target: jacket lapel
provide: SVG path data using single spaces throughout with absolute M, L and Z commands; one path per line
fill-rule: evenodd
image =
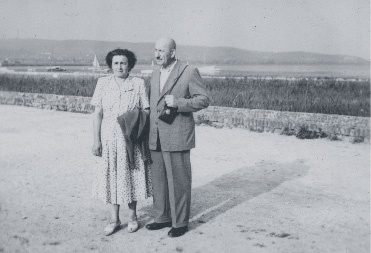
M 176 64 L 172 70 L 165 84 L 163 89 L 160 93 L 159 97 L 158 98 L 158 103 L 164 95 L 171 89 L 176 82 L 179 77 L 180 73 L 182 73 L 182 70 L 187 66 L 183 64 L 178 60 Z M 160 85 L 160 80 L 158 82 L 158 86 L 161 86 Z M 158 77 L 160 78 L 160 74 Z M 159 91 L 159 87 L 158 88 L 158 92 Z

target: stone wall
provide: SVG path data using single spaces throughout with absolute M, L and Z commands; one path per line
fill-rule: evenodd
M 314 138 L 327 137 L 334 140 L 346 140 L 352 142 L 370 142 L 370 118 L 328 114 L 293 112 L 285 112 L 266 110 L 252 109 L 254 110 L 247 109 L 223 107 L 217 107 L 211 106 L 195 114 L 198 122 L 218 127 L 242 128 L 260 132 L 269 132 L 290 135 L 295 135 L 300 138 Z
M 353 142 L 370 142 L 370 117 L 360 117 L 337 115 L 309 113 L 286 112 L 263 110 L 253 110 L 237 108 L 221 107 L 210 106 L 210 107 L 195 113 L 195 119 L 197 124 L 205 124 L 217 127 L 244 128 L 253 131 L 264 132 L 262 131 L 291 135 L 295 135 L 300 138 L 304 136 L 316 138 L 325 136 L 335 140 L 345 140 Z M 12 92 L 4 92 L 0 91 L 0 104 L 29 106 L 38 108 L 72 112 L 89 113 L 93 112 L 94 107 L 90 105 L 91 97 L 66 96 L 60 95 Z
M 0 104 L 15 105 L 19 105 L 23 106 L 34 107 L 42 109 L 46 109 L 62 111 L 76 112 L 85 113 L 90 113 L 94 111 L 94 107 L 90 105 L 91 97 L 69 96 L 49 94 L 29 93 L 12 92 L 8 92 L 0 91 Z

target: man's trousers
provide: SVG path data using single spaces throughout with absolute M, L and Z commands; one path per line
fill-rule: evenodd
M 153 191 L 154 209 L 154 222 L 161 223 L 172 221 L 172 227 L 177 228 L 188 225 L 190 212 L 191 196 L 191 184 L 192 180 L 190 158 L 190 150 L 175 152 L 162 151 L 158 149 L 157 151 L 151 150 L 151 157 L 153 161 L 151 167 Z

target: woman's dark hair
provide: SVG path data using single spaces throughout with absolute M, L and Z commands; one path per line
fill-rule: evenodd
M 125 56 L 128 60 L 128 66 L 129 72 L 135 66 L 137 59 L 134 53 L 126 49 L 116 49 L 112 51 L 111 51 L 107 54 L 106 59 L 105 59 L 108 66 L 112 69 L 112 61 L 113 57 L 118 55 Z

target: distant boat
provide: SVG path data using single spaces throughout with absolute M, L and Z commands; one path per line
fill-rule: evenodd
M 99 69 L 100 69 L 100 65 L 98 60 L 96 56 L 96 54 L 93 61 L 93 67 Z
M 92 71 L 103 72 L 107 72 L 110 70 L 108 69 L 101 69 L 99 62 L 96 56 L 96 54 L 92 63 L 93 65 L 93 67 L 87 68 Z
M 214 75 L 219 73 L 220 71 L 219 67 L 218 69 L 215 65 L 211 66 L 203 66 L 198 68 L 198 69 L 200 73 L 200 74 L 209 75 Z
M 93 64 L 92 67 L 88 68 L 90 70 L 94 70 L 92 71 L 96 70 L 100 70 L 100 65 L 96 55 L 95 54 L 94 59 L 92 63 Z
M 10 70 L 6 67 L 2 67 L 2 64 L 0 60 L 0 72 L 3 73 L 12 72 L 16 72 L 14 70 Z
M 141 70 L 141 74 L 144 75 L 151 75 L 153 71 L 154 63 L 152 60 L 151 65 L 152 69 L 149 69 Z
M 11 70 L 6 67 L 0 67 L 0 73 L 11 73 L 15 72 L 15 70 Z
M 67 70 L 63 68 L 62 68 L 59 66 L 55 66 L 47 68 L 47 71 L 50 72 L 63 72 Z

